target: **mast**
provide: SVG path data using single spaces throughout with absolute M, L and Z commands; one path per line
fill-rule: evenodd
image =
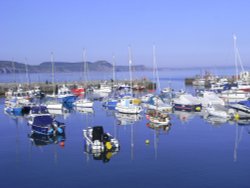
M 115 72 L 115 58 L 114 53 L 112 57 L 113 63 L 113 88 L 114 86 L 115 82 L 114 84 L 116 78 L 114 77 L 116 77 Z
M 83 58 L 84 72 L 84 81 L 87 82 L 87 67 L 86 54 L 86 50 L 84 47 L 83 52 Z
M 236 82 L 238 82 L 238 73 L 239 75 L 238 70 L 237 55 L 237 51 L 236 42 L 237 38 L 235 34 L 233 35 L 234 45 L 234 57 L 235 65 L 235 69 L 236 73 L 235 71 Z
M 132 81 L 132 59 L 131 48 L 129 45 L 128 49 L 129 57 L 129 66 L 130 80 L 130 84 L 131 90 L 130 93 L 131 91 L 131 96 L 133 96 L 133 92 Z
M 12 60 L 12 67 L 14 75 L 14 82 L 16 85 L 16 76 L 15 63 L 13 59 Z
M 27 85 L 29 89 L 30 83 L 28 71 L 27 58 L 25 58 L 25 69 L 26 75 Z
M 55 86 L 54 73 L 54 55 L 52 51 L 51 54 L 51 58 L 52 72 L 52 83 L 53 91 L 53 95 L 55 95 Z
M 153 46 L 153 61 L 154 71 L 154 75 L 156 78 L 156 82 L 158 86 L 158 90 L 160 93 L 161 89 L 159 78 L 158 69 L 156 61 L 156 48 L 154 44 Z

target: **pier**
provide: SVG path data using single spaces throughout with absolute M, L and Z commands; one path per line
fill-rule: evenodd
M 67 85 L 70 89 L 77 88 L 77 86 L 80 86 L 86 88 L 99 88 L 101 84 L 105 83 L 106 84 L 111 86 L 114 85 L 121 85 L 123 84 L 130 85 L 130 81 L 126 80 L 119 80 L 115 81 L 111 80 L 95 80 L 84 82 L 79 81 L 69 82 L 57 82 L 53 84 L 50 82 L 34 82 L 29 84 L 27 83 L 0 83 L 0 95 L 3 96 L 7 90 L 11 88 L 13 89 L 17 88 L 19 84 L 21 84 L 23 89 L 26 90 L 32 89 L 35 87 L 39 86 L 41 90 L 42 91 L 47 94 L 52 94 L 54 89 L 63 85 L 63 84 Z M 151 90 L 155 88 L 156 84 L 151 81 L 147 79 L 138 79 L 132 81 L 133 89 L 136 90 L 140 90 L 144 89 Z

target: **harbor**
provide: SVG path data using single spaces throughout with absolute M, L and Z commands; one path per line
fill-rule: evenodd
M 163 188 L 249 188 L 250 166 L 250 38 L 249 13 L 250 1 L 243 0 L 233 1 L 128 1 L 22 1 L 0 1 L 0 19 L 1 23 L 0 76 L 0 188 Z

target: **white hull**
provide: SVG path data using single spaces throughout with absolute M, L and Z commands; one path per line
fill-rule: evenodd
M 62 110 L 63 106 L 61 103 L 57 103 L 59 104 L 48 104 L 45 106 L 49 109 L 51 109 Z
M 170 121 L 168 118 L 164 118 L 164 120 L 160 120 L 159 118 L 149 117 L 149 121 L 156 124 L 163 125 L 168 125 Z
M 83 99 L 82 101 L 81 99 L 77 101 L 72 104 L 77 107 L 88 108 L 92 108 L 93 106 L 93 102 L 88 100 Z
M 115 108 L 118 112 L 122 113 L 131 114 L 139 114 L 142 110 L 142 108 L 138 106 L 127 107 L 125 106 L 118 106 Z
M 224 111 L 221 111 L 217 110 L 219 111 L 212 109 L 207 109 L 208 114 L 212 116 L 223 118 L 227 118 L 225 119 L 230 118 L 229 114 L 228 113 Z

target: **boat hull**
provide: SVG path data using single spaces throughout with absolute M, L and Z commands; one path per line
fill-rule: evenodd
M 185 111 L 191 111 L 189 112 L 193 111 L 196 112 L 200 112 L 202 108 L 202 105 L 200 104 L 195 105 L 191 105 L 177 104 L 175 103 L 173 106 L 174 110 Z

